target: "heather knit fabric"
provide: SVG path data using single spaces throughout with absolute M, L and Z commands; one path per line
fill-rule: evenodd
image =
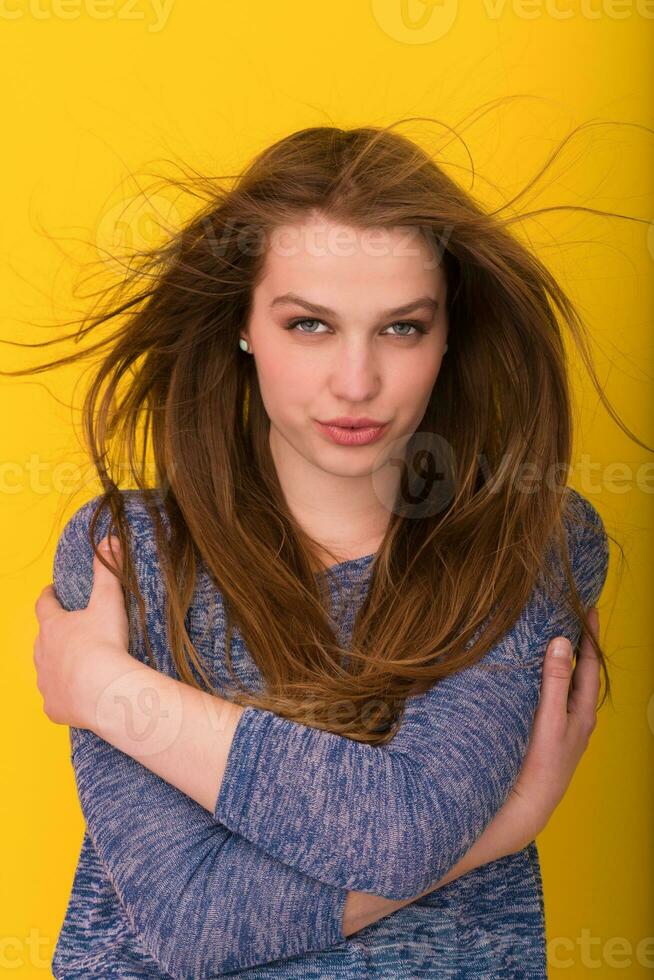
M 408 700 L 398 734 L 385 746 L 370 746 L 248 707 L 240 717 L 214 814 L 87 729 L 71 728 L 71 759 L 86 826 L 68 904 L 51 966 L 57 980 L 236 977 L 359 980 L 366 978 L 468 978 L 508 980 L 546 978 L 544 902 L 536 844 L 485 865 L 346 938 L 341 927 L 347 890 L 359 890 L 397 899 L 411 897 L 435 883 L 466 852 L 502 804 L 521 767 L 539 697 L 542 662 L 548 640 L 559 633 L 578 641 L 581 625 L 567 605 L 537 585 L 516 623 L 483 660 Z M 139 490 L 123 491 L 140 588 L 145 599 L 149 634 L 160 670 L 177 678 L 166 637 L 163 581 L 150 520 Z M 589 500 L 570 488 L 565 521 L 574 576 L 586 606 L 597 601 L 608 570 L 608 539 L 599 515 Z M 55 552 L 53 580 L 59 601 L 68 609 L 85 608 L 91 591 L 93 559 L 86 532 L 97 497 L 80 508 L 66 524 Z M 203 566 L 186 624 L 218 691 L 230 680 L 224 657 L 224 612 L 220 594 Z M 328 577 L 339 634 L 346 643 L 375 558 L 371 555 L 334 565 Z M 235 672 L 252 688 L 263 682 L 237 628 L 231 646 Z M 130 597 L 130 654 L 148 663 L 134 598 Z M 96 533 L 96 542 L 109 530 L 109 513 L 103 508 Z M 551 552 L 550 565 L 566 593 L 560 565 Z

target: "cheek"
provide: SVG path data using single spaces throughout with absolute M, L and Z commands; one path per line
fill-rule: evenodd
M 409 366 L 403 363 L 401 373 L 396 374 L 393 379 L 394 390 L 399 400 L 405 404 L 416 403 L 422 403 L 428 401 L 439 373 L 442 361 L 440 356 L 431 352 L 423 352 L 420 356 L 415 358 Z
M 315 399 L 316 383 L 315 373 L 305 371 L 299 372 L 289 359 L 277 355 L 257 362 L 257 375 L 263 403 L 271 420 L 285 421 L 290 424 L 297 419 L 299 409 L 305 413 Z

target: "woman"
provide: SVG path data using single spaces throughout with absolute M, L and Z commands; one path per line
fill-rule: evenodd
M 593 505 L 565 484 L 571 451 L 571 409 L 559 315 L 588 357 L 575 311 L 548 271 L 505 228 L 509 220 L 486 214 L 415 145 L 386 129 L 300 131 L 272 146 L 167 245 L 144 257 L 142 291 L 95 318 L 93 326 L 127 313 L 102 362 L 85 405 L 90 450 L 106 492 L 81 507 L 64 528 L 55 556 L 54 584 L 39 597 L 35 663 L 48 717 L 71 726 L 72 759 L 87 830 L 53 966 L 56 977 L 323 977 L 546 977 L 544 906 L 535 839 L 564 792 L 594 723 L 602 653 L 590 609 L 599 597 L 608 568 L 607 534 Z M 137 490 L 119 490 L 106 466 L 108 438 L 126 447 Z M 543 658 L 549 640 L 562 635 L 570 652 L 586 634 L 567 711 L 571 662 Z M 115 577 L 93 552 L 111 529 L 121 542 Z M 148 489 L 144 462 L 151 437 L 157 485 Z M 344 431 L 346 418 L 366 424 L 363 432 Z

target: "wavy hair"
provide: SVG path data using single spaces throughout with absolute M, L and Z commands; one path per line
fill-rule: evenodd
M 130 530 L 111 455 L 123 460 L 151 515 L 167 596 L 166 616 L 173 660 L 181 680 L 217 694 L 184 625 L 201 561 L 222 594 L 227 618 L 225 653 L 234 682 L 233 699 L 373 745 L 391 739 L 405 699 L 481 659 L 515 623 L 541 573 L 548 579 L 547 551 L 554 541 L 561 554 L 572 608 L 587 631 L 591 629 L 569 565 L 563 519 L 566 480 L 572 453 L 572 410 L 564 329 L 572 336 L 605 407 L 631 437 L 609 404 L 597 377 L 581 318 L 555 278 L 510 227 L 547 209 L 511 214 L 510 210 L 534 182 L 496 211 L 484 210 L 424 149 L 389 126 L 346 129 L 319 126 L 291 133 L 263 150 L 238 176 L 222 179 L 193 176 L 185 185 L 204 201 L 198 211 L 162 243 L 139 251 L 115 289 L 102 294 L 104 307 L 83 319 L 75 341 L 111 322 L 115 330 L 86 349 L 11 375 L 36 373 L 100 352 L 83 405 L 84 438 L 103 490 L 89 530 L 93 551 L 95 520 L 105 503 L 111 510 L 111 526 L 122 542 L 124 588 L 136 596 L 151 657 L 143 604 L 129 547 Z M 438 248 L 447 283 L 448 347 L 421 424 L 409 441 L 396 501 L 347 650 L 340 646 L 329 612 L 325 577 L 315 574 L 317 544 L 295 521 L 286 504 L 269 449 L 269 427 L 252 358 L 238 350 L 239 332 L 246 323 L 274 229 L 317 213 L 360 229 L 412 227 Z M 265 682 L 262 692 L 247 691 L 234 676 L 229 648 L 235 622 Z M 424 455 L 426 433 L 433 476 L 416 491 L 412 452 Z M 603 702 L 610 687 L 604 650 L 593 640 L 606 682 Z M 543 174 L 570 139 L 569 135 L 545 163 Z

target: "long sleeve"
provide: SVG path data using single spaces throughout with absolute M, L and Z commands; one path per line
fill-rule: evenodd
M 504 801 L 521 768 L 539 698 L 543 656 L 549 639 L 563 633 L 575 644 L 581 635 L 581 624 L 563 605 L 537 589 L 509 633 L 479 662 L 433 686 L 428 692 L 408 700 L 399 732 L 386 746 L 371 746 L 284 719 L 268 711 L 246 706 L 235 733 L 213 816 L 278 859 L 330 885 L 379 894 L 391 899 L 407 899 L 434 884 L 472 846 Z M 569 487 L 570 508 L 564 518 L 573 573 L 586 608 L 597 601 L 608 571 L 607 537 L 600 516 L 588 500 Z M 504 669 L 485 669 L 496 664 Z
M 341 930 L 346 891 L 320 882 L 266 855 L 257 847 L 213 820 L 210 812 L 158 776 L 87 729 L 70 728 L 72 762 L 81 806 L 91 841 L 135 933 L 166 974 L 174 978 L 209 977 L 330 947 L 347 940 Z M 86 536 L 93 500 L 76 512 L 63 530 L 55 553 L 53 580 L 58 599 L 67 610 L 86 607 L 92 583 L 92 552 Z M 140 553 L 137 559 L 140 584 L 153 596 L 152 568 Z M 140 660 L 146 659 L 140 630 L 131 637 L 130 652 Z M 103 511 L 96 536 L 98 542 L 107 531 L 108 517 Z
M 484 659 L 517 669 L 486 672 L 483 664 L 464 671 L 409 702 L 400 731 L 389 746 L 370 747 L 249 708 L 243 713 L 252 734 L 239 724 L 214 816 L 144 767 L 89 731 L 71 728 L 72 757 L 80 800 L 92 842 L 131 922 L 148 951 L 172 977 L 209 976 L 294 956 L 345 941 L 340 928 L 347 888 L 368 891 L 394 898 L 409 898 L 433 884 L 468 849 L 498 809 L 520 768 L 539 694 L 542 658 L 548 637 L 567 630 L 572 639 L 576 628 L 557 605 L 537 594 L 508 635 Z M 92 578 L 92 554 L 86 538 L 92 500 L 75 514 L 62 533 L 55 558 L 54 581 L 57 594 L 66 609 L 86 607 Z M 596 600 L 606 573 L 605 540 L 571 534 L 570 545 L 577 581 L 587 602 Z M 147 532 L 139 542 L 135 557 L 142 587 L 150 598 L 160 586 Z M 145 660 L 140 632 L 129 639 L 132 655 Z M 231 827 L 223 803 L 243 825 L 244 833 Z M 105 514 L 97 524 L 96 541 L 107 532 Z M 257 821 L 256 806 L 246 787 L 256 792 L 263 815 Z M 373 811 L 388 808 L 388 820 Z M 156 632 L 160 613 L 151 618 Z M 400 853 L 404 841 L 409 856 Z
M 346 891 L 325 885 L 269 857 L 247 841 L 215 823 L 205 809 L 128 756 L 91 733 L 82 729 L 72 759 L 79 797 L 91 841 L 135 932 L 148 952 L 171 978 L 206 978 L 323 949 L 345 941 L 341 924 Z

